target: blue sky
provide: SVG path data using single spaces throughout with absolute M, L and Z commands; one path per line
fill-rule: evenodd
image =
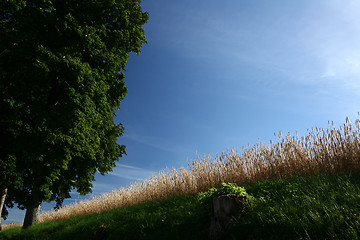
M 91 196 L 125 187 L 135 181 L 140 181 L 165 168 L 186 166 L 189 161 L 197 158 L 197 154 L 218 154 L 229 149 L 275 140 L 274 133 L 282 132 L 303 135 L 313 126 L 326 128 L 330 119 L 338 126 L 345 122 L 346 115 L 354 122 L 360 109 L 360 22 L 358 18 L 360 11 L 360 0 L 305 0 L 301 1 L 229 0 L 183 0 L 179 1 L 159 0 L 144 0 L 142 4 L 143 10 L 149 12 L 150 19 L 145 28 L 148 44 L 144 45 L 140 56 L 131 54 L 126 71 L 126 84 L 130 91 L 122 104 L 115 121 L 125 124 L 125 133 L 118 143 L 127 145 L 127 156 L 121 158 L 113 172 L 105 176 L 97 176 Z M 21 222 L 24 214 L 18 210 L 11 210 L 8 222 Z M 65 200 L 65 204 L 84 199 L 77 194 L 73 194 L 73 199 Z M 49 210 L 53 205 L 44 203 L 43 210 Z

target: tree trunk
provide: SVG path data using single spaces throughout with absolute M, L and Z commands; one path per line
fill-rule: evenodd
M 24 221 L 23 226 L 23 230 L 33 225 L 35 225 L 38 223 L 39 215 L 40 215 L 41 201 L 36 193 L 33 193 L 32 196 L 32 201 L 30 205 L 26 207 L 26 212 Z
M 0 207 L 0 232 L 2 229 L 2 222 L 1 224 L 2 216 L 2 212 L 5 201 L 5 200 L 7 193 L 7 188 L 3 189 L 1 189 Z

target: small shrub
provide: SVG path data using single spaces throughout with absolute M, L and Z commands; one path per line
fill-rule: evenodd
M 233 194 L 244 197 L 251 201 L 253 198 L 253 197 L 249 195 L 244 187 L 241 187 L 234 183 L 222 183 L 222 187 L 218 189 L 216 188 L 212 188 L 205 192 L 200 193 L 198 194 L 199 200 L 205 202 L 210 200 L 214 198 L 215 197 L 224 195 L 229 194 Z

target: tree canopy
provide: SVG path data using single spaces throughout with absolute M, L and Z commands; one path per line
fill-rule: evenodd
M 104 174 L 112 170 L 116 162 L 125 152 L 125 146 L 117 144 L 117 140 L 124 132 L 123 124 L 114 124 L 114 118 L 122 100 L 126 96 L 127 90 L 124 80 L 125 67 L 131 51 L 139 54 L 142 44 L 146 42 L 143 26 L 148 20 L 148 14 L 142 11 L 139 0 L 4 0 L 0 4 L 0 116 L 1 131 L 5 131 L 0 138 L 0 165 L 5 173 L 0 175 L 0 189 L 8 189 L 7 202 L 14 202 L 27 209 L 24 223 L 25 227 L 36 223 L 38 211 L 42 201 L 56 201 L 60 205 L 64 199 L 70 197 L 69 192 L 75 188 L 82 194 L 90 193 L 96 171 Z

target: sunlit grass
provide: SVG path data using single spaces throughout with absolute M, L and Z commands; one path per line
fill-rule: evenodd
M 327 239 L 352 240 L 357 239 L 360 234 L 360 174 L 319 174 L 305 177 L 293 177 L 288 179 L 268 180 L 240 188 L 232 184 L 224 184 L 225 187 L 217 190 L 212 189 L 204 193 L 182 196 L 172 196 L 160 201 L 144 203 L 129 207 L 124 207 L 103 212 L 69 218 L 64 220 L 45 222 L 31 227 L 24 231 L 19 228 L 14 228 L 0 232 L 0 240 L 29 240 L 42 239 L 61 240 L 76 239 L 80 240 L 101 239 L 155 240 L 168 239 L 208 239 L 211 211 L 212 197 L 228 193 L 237 193 L 248 198 L 249 202 L 222 239 Z
M 233 228 L 228 234 L 227 239 L 339 239 L 343 240 L 347 239 L 351 240 L 356 239 L 360 236 L 360 174 L 353 175 L 333 174 L 325 175 L 321 174 L 307 177 L 294 177 L 288 180 L 272 180 L 260 182 L 246 189 L 249 194 L 254 196 L 251 208 L 240 217 Z
M 161 171 L 144 181 L 135 183 L 126 188 L 122 188 L 118 190 L 89 200 L 66 206 L 57 211 L 47 212 L 41 215 L 40 220 L 42 222 L 57 220 L 105 211 L 112 209 L 135 205 L 141 203 L 156 201 L 175 195 L 187 195 L 202 192 L 214 187 L 219 187 L 224 182 L 231 182 L 242 186 L 269 179 L 278 179 L 289 178 L 293 176 L 304 176 L 322 173 L 357 173 L 360 169 L 360 143 L 359 139 L 360 123 L 358 118 L 353 125 L 347 117 L 346 122 L 337 130 L 332 123 L 328 129 L 314 128 L 304 137 L 293 136 L 289 134 L 283 137 L 281 133 L 278 134 L 278 142 L 266 145 L 259 143 L 250 148 L 243 148 L 240 152 L 233 150 L 229 150 L 216 157 L 209 156 L 201 157 L 184 168 Z

